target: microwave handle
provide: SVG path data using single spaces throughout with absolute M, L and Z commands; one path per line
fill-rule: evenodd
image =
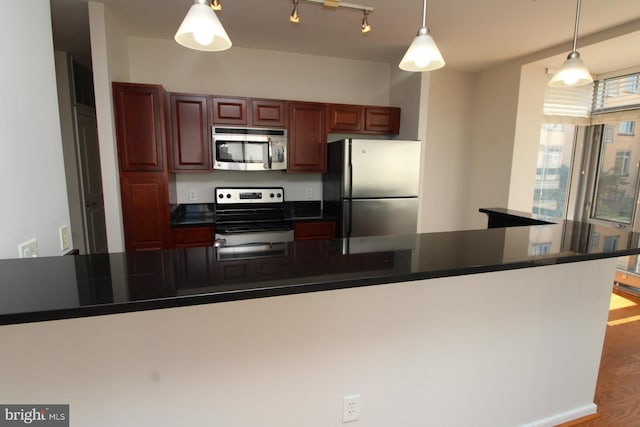
M 273 150 L 272 149 L 272 142 L 271 138 L 268 138 L 268 169 L 272 169 Z

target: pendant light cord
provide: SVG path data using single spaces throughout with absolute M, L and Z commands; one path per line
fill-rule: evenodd
M 423 0 L 423 10 L 422 23 L 422 27 L 426 28 L 426 16 L 427 0 Z
M 577 3 L 575 26 L 573 42 L 573 50 L 571 51 L 575 52 L 577 48 L 577 39 L 579 22 L 581 5 L 581 0 L 578 0 Z

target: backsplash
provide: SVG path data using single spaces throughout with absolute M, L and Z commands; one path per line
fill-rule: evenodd
M 210 173 L 179 173 L 170 176 L 170 203 L 175 204 L 202 203 L 214 203 L 214 188 L 219 187 L 267 187 L 271 186 L 284 188 L 286 201 L 322 200 L 322 174 L 289 174 L 279 171 L 254 172 L 222 171 L 217 170 Z

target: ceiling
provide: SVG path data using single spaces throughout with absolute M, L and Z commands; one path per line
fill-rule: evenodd
M 368 18 L 374 30 L 366 34 L 360 34 L 361 12 L 345 8 L 331 9 L 300 0 L 301 21 L 297 25 L 289 22 L 288 17 L 292 9 L 291 0 L 221 0 L 223 8 L 218 15 L 232 41 L 233 46 L 394 63 L 399 61 L 421 24 L 422 2 L 418 0 L 348 0 L 352 3 L 375 8 Z M 478 71 L 504 61 L 559 46 L 562 53 L 545 65 L 557 68 L 571 48 L 576 4 L 573 0 L 429 0 L 427 14 L 427 24 L 450 68 L 465 71 Z M 592 73 L 599 73 L 640 65 L 640 0 L 583 0 L 579 35 L 588 35 L 625 24 L 635 29 L 636 35 L 594 47 L 593 55 L 589 56 L 591 47 L 577 46 Z M 193 0 L 101 0 L 128 35 L 135 36 L 172 39 Z M 55 47 L 85 57 L 89 55 L 87 0 L 51 0 L 54 41 Z M 612 58 L 612 52 L 621 52 Z

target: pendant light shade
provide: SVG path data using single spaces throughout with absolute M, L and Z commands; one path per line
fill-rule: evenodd
M 174 38 L 176 42 L 188 48 L 203 51 L 222 51 L 230 48 L 232 44 L 227 34 L 214 11 L 212 10 L 208 1 L 196 0 L 189 10 L 178 30 Z
M 429 71 L 441 68 L 446 64 L 433 38 L 428 34 L 428 30 L 426 26 L 426 0 L 423 0 L 423 14 L 422 25 L 413 41 L 406 52 L 399 65 L 402 70 L 413 72 L 420 72 Z
M 564 86 L 581 86 L 593 83 L 593 78 L 581 59 L 579 52 L 576 51 L 578 28 L 580 15 L 581 0 L 577 0 L 576 16 L 573 41 L 573 48 L 565 61 L 561 67 L 553 76 L 549 82 L 549 86 L 559 87 Z
M 562 86 L 580 86 L 590 84 L 594 81 L 590 73 L 582 61 L 578 52 L 576 51 L 572 51 L 559 70 L 555 72 L 548 84 L 555 87 Z

